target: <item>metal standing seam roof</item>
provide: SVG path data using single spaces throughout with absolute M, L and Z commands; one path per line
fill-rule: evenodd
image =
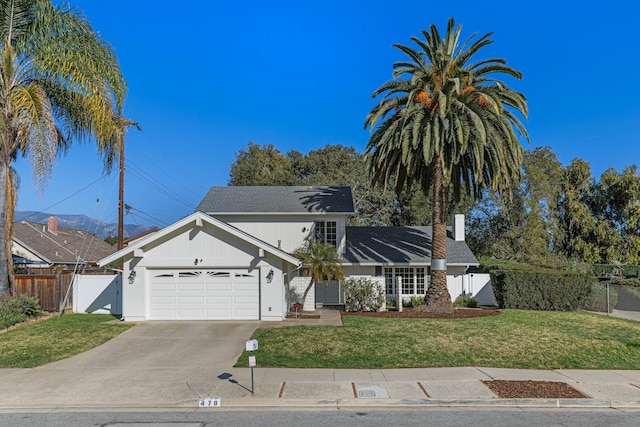
M 213 186 L 208 192 L 195 210 L 211 214 L 219 213 L 250 214 L 318 214 L 335 213 L 348 214 L 354 212 L 352 193 L 350 187 L 335 186 Z
M 346 263 L 355 264 L 407 264 L 430 263 L 432 251 L 432 227 L 371 227 L 346 227 L 346 250 L 342 260 Z M 468 265 L 478 265 L 478 262 L 465 241 L 454 241 L 449 229 L 447 239 L 447 261 L 449 265 L 455 264 Z
M 95 235 L 86 231 L 57 226 L 57 236 L 48 231 L 47 225 L 26 221 L 22 221 L 14 224 L 14 240 L 32 252 L 44 258 L 49 263 L 61 264 L 76 263 L 76 257 L 80 256 L 80 262 L 94 263 L 98 260 L 112 254 L 117 250 Z

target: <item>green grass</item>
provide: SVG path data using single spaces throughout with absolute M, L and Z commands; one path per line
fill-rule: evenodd
M 55 316 L 50 319 L 18 327 L 0 335 L 0 368 L 29 368 L 39 366 L 84 352 L 106 342 L 134 325 L 121 323 L 113 324 L 104 324 L 110 320 L 114 320 L 113 316 L 106 314 L 66 314 L 60 317 Z
M 401 368 L 478 366 L 512 368 L 547 369 L 640 369 L 640 322 L 636 322 L 583 312 L 556 312 L 503 310 L 502 315 L 482 318 L 445 320 L 433 319 L 389 319 L 358 316 L 343 316 L 343 326 L 307 326 L 259 329 L 252 336 L 259 341 L 259 350 L 255 353 L 258 367 L 339 368 Z M 236 366 L 247 366 L 247 352 L 239 358 Z

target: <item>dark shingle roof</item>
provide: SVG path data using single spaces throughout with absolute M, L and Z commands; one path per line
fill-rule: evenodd
M 14 240 L 31 251 L 39 255 L 47 262 L 58 264 L 70 264 L 76 262 L 76 256 L 80 256 L 81 262 L 93 263 L 115 252 L 116 248 L 111 246 L 95 235 L 86 231 L 61 227 L 57 227 L 57 235 L 53 234 L 47 230 L 47 225 L 25 221 L 14 224 Z
M 364 264 L 368 263 L 391 264 L 430 262 L 431 258 L 432 238 L 431 227 L 346 227 L 346 240 L 347 244 L 345 254 L 343 258 L 346 263 Z M 448 231 L 447 246 L 447 264 L 478 264 L 477 260 L 467 245 L 464 241 L 454 241 Z
M 329 186 L 325 187 L 291 186 L 223 186 L 211 188 L 205 197 L 201 201 L 196 210 L 211 214 L 222 213 L 292 213 L 296 214 L 305 213 L 353 213 L 354 209 L 352 195 L 350 187 Z

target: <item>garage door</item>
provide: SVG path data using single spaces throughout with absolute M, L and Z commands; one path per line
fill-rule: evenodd
M 148 318 L 152 320 L 259 320 L 259 270 L 247 271 L 249 270 L 220 269 L 222 270 L 149 270 L 149 290 Z

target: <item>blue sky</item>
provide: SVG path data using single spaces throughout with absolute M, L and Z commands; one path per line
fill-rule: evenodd
M 370 134 L 362 128 L 365 116 L 375 103 L 368 96 L 391 76 L 393 62 L 405 58 L 392 44 L 411 44 L 410 37 L 434 23 L 444 32 L 450 15 L 463 25 L 463 37 L 493 32 L 494 44 L 484 49 L 484 56 L 500 56 L 525 75 L 522 80 L 508 82 L 527 96 L 530 113 L 526 125 L 532 140 L 526 148 L 549 145 L 565 165 L 577 156 L 589 162 L 597 178 L 609 165 L 618 170 L 640 161 L 640 85 L 635 83 L 640 65 L 637 42 L 639 7 L 632 1 L 583 2 L 543 1 L 528 2 L 412 1 L 249 1 L 227 2 L 204 0 L 182 4 L 160 0 L 71 0 L 115 48 L 129 88 L 124 114 L 140 123 L 142 131 L 131 129 L 126 135 L 126 167 L 125 202 L 133 208 L 124 222 L 164 226 L 192 212 L 211 185 L 227 185 L 230 166 L 237 152 L 250 141 L 261 144 L 272 143 L 283 152 L 294 149 L 304 153 L 328 144 L 344 144 L 363 152 Z M 53 214 L 83 214 L 109 222 L 117 221 L 117 170 L 105 178 L 101 161 L 92 144 L 74 146 L 67 156 L 58 160 L 44 197 L 38 193 L 31 179 L 31 165 L 22 159 L 14 165 L 22 178 L 17 209 L 43 211 Z

